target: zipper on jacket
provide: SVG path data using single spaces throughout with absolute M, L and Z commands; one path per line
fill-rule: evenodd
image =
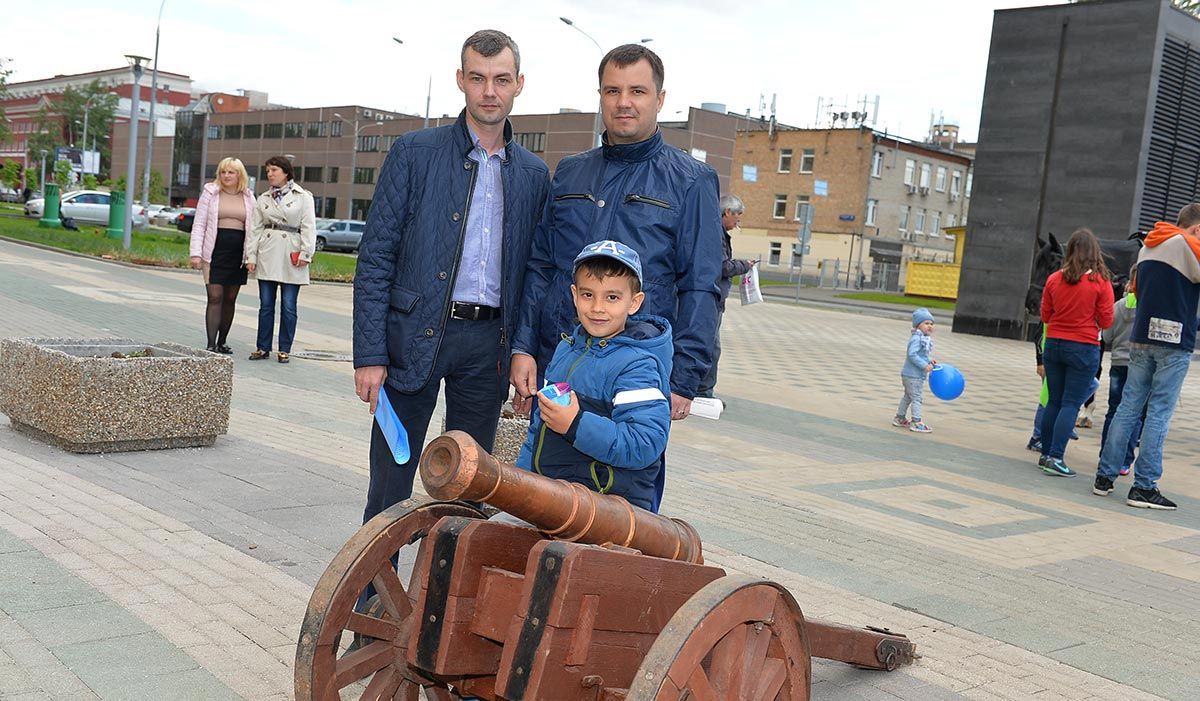
M 643 203 L 667 209 L 671 209 L 671 204 L 665 201 L 638 194 L 630 194 L 625 197 L 624 202 L 625 204 L 632 203 Z
M 590 193 L 568 193 L 566 194 L 556 195 L 554 199 L 555 201 L 559 201 L 579 199 L 585 199 L 595 203 L 596 201 L 595 197 Z
M 532 462 L 535 471 L 539 474 L 543 474 L 540 468 L 540 457 L 544 442 L 545 432 L 548 428 L 543 418 L 539 433 L 537 445 L 535 450 Z M 584 352 L 572 363 L 567 372 L 566 379 L 569 380 L 576 368 L 589 353 L 591 349 L 591 336 L 586 341 Z
M 433 357 L 436 359 L 444 339 L 450 303 L 464 245 L 466 227 L 471 204 L 471 200 L 478 171 L 478 164 L 471 160 L 473 165 L 468 185 L 466 200 L 461 219 L 461 223 L 455 253 L 450 280 L 443 302 L 443 312 L 441 316 L 438 343 Z M 434 370 L 431 364 L 430 373 Z

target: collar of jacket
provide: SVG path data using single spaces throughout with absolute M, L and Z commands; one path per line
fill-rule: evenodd
M 606 131 L 603 138 L 603 154 L 606 159 L 623 162 L 635 162 L 647 160 L 659 152 L 664 144 L 661 133 L 661 129 L 656 129 L 654 135 L 643 141 L 627 144 L 609 144 Z
M 475 147 L 466 120 L 466 110 L 464 107 L 456 121 L 455 137 L 465 158 L 469 160 L 469 156 Z M 514 134 L 511 122 L 506 118 L 504 129 L 504 152 L 500 159 L 504 162 L 508 162 Z

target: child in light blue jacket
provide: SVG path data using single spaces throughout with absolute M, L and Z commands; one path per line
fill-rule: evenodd
M 933 369 L 935 361 L 932 357 L 934 318 L 927 308 L 918 308 L 912 315 L 912 330 L 907 344 L 906 359 L 901 372 L 904 393 L 892 423 L 895 427 L 908 428 L 913 432 L 928 433 L 933 430 L 922 419 L 922 403 L 924 386 L 928 373 Z M 911 412 L 911 420 L 906 416 Z

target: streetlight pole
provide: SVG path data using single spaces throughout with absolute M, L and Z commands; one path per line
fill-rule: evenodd
M 423 128 L 428 128 L 429 124 L 429 120 L 431 96 L 432 75 L 430 75 L 428 80 L 427 93 L 426 106 L 423 125 Z M 402 39 L 395 37 L 391 38 L 398 44 L 403 45 L 404 43 Z
M 352 154 L 350 173 L 347 187 L 348 195 L 347 200 L 348 210 L 348 219 L 353 219 L 353 204 L 354 182 L 356 167 L 357 139 L 361 131 L 371 126 L 383 126 L 383 121 L 377 121 L 373 123 L 363 124 L 360 128 L 357 107 L 355 110 L 355 119 L 351 122 L 335 112 L 333 116 L 345 123 L 353 125 Z
M 39 184 L 39 188 L 43 194 L 44 199 L 46 191 L 45 188 L 45 162 L 48 151 L 45 149 L 40 149 L 41 159 L 41 167 Z
M 152 66 L 152 75 L 151 98 L 149 113 L 149 125 L 147 138 L 148 142 L 143 179 L 143 203 L 149 205 L 149 193 L 151 162 L 153 147 L 153 141 L 156 129 L 155 116 L 155 107 L 157 100 L 157 72 L 160 30 L 162 13 L 166 0 L 161 0 L 156 29 L 155 48 Z
M 593 147 L 600 147 L 602 140 L 602 135 L 601 112 L 603 103 L 601 99 L 598 105 L 594 121 L 594 138 Z M 569 18 L 560 16 L 560 20 L 565 24 L 574 29 L 584 36 L 593 43 L 603 56 L 604 51 L 600 44 L 589 34 L 580 28 Z
M 148 58 L 135 55 L 126 55 L 133 75 L 132 94 L 130 113 L 130 134 L 128 154 L 128 163 L 125 193 L 126 204 L 123 226 L 123 250 L 129 250 L 131 246 L 134 184 L 136 177 L 136 166 L 137 134 L 139 117 L 140 79 L 144 70 L 143 62 L 149 62 Z

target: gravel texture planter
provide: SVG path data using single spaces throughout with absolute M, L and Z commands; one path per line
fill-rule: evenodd
M 29 339 L 6 339 L 0 342 L 0 411 L 8 415 L 15 429 L 72 452 L 96 453 L 213 445 L 217 436 L 227 432 L 234 362 L 228 357 L 172 343 L 139 344 L 127 339 Z M 149 349 L 149 357 L 112 357 L 115 352 L 128 356 Z

